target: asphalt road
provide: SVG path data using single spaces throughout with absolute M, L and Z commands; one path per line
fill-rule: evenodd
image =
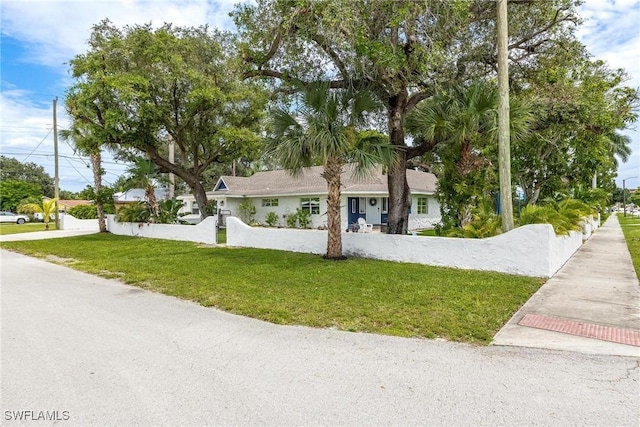
M 637 426 L 640 414 L 640 361 L 636 358 L 510 347 L 478 347 L 441 341 L 409 339 L 269 324 L 196 305 L 2 250 L 1 255 L 1 425 L 73 426 L 106 425 L 192 426 L 209 425 L 588 425 Z M 30 420 L 39 417 L 58 418 L 58 421 Z M 29 421 L 14 420 L 26 416 Z

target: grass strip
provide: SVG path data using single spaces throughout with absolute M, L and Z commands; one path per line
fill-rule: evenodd
M 622 229 L 629 251 L 631 255 L 634 267 L 639 279 L 640 279 L 640 256 L 640 217 L 634 217 L 630 215 L 624 216 L 622 214 L 618 214 L 618 219 Z
M 35 222 L 31 223 L 20 224 L 10 223 L 0 223 L 0 235 L 16 234 L 40 231 L 46 231 L 44 223 L 40 222 Z M 50 230 L 54 230 L 56 225 L 50 222 Z
M 493 336 L 542 284 L 544 279 L 502 274 L 353 258 L 343 261 L 327 261 L 320 256 L 279 251 L 242 248 L 208 247 L 190 243 L 119 236 L 104 233 L 59 239 L 2 243 L 3 248 L 38 257 L 54 255 L 59 259 L 67 259 L 70 267 L 109 278 L 116 278 L 133 285 L 211 306 L 230 312 L 281 324 L 298 325 L 410 337 L 437 338 L 481 344 L 489 344 Z

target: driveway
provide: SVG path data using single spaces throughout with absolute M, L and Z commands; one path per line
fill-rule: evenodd
M 290 326 L 279 326 L 226 313 L 79 272 L 47 262 L 1 250 L 2 425 L 75 426 L 102 425 L 381 425 L 638 425 L 640 367 L 638 358 L 511 347 L 479 347 L 434 340 L 409 339 Z M 60 421 L 15 422 L 16 416 L 33 417 L 58 417 Z

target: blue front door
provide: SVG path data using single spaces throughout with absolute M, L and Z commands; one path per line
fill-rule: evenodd
M 366 215 L 364 213 L 360 214 L 360 198 L 354 197 L 348 197 L 348 222 L 349 226 L 357 222 L 358 218 L 362 217 L 366 219 Z

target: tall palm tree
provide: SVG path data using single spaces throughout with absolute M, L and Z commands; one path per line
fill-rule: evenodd
M 631 143 L 631 139 L 626 135 L 621 134 L 615 131 L 609 133 L 601 136 L 605 142 L 606 157 L 600 157 L 592 156 L 583 163 L 584 168 L 589 168 L 594 171 L 592 178 L 592 188 L 597 188 L 598 184 L 597 180 L 598 174 L 608 167 L 613 166 L 616 170 L 619 165 L 619 158 L 622 163 L 627 162 L 632 152 L 630 147 Z
M 284 108 L 275 108 L 271 114 L 271 126 L 272 130 L 268 143 L 267 152 L 276 162 L 294 175 L 301 174 L 302 168 L 321 163 L 323 167 L 322 177 L 326 180 L 328 189 L 327 212 L 328 237 L 326 259 L 344 259 L 342 251 L 340 202 L 341 192 L 341 175 L 346 162 L 353 163 L 356 176 L 363 177 L 376 164 L 390 162 L 394 158 L 393 150 L 384 137 L 372 132 L 359 134 L 358 129 L 366 124 L 366 113 L 377 110 L 379 106 L 369 91 L 355 89 L 332 91 L 326 83 L 319 82 L 301 89 L 300 106 L 295 112 Z
M 613 154 L 618 156 L 623 163 L 627 162 L 633 150 L 630 147 L 632 141 L 630 137 L 626 135 L 621 134 L 617 132 L 612 132 L 608 137 L 610 144 L 609 148 Z M 618 161 L 614 156 L 615 165 L 618 166 Z
M 104 206 L 102 177 L 105 171 L 102 169 L 101 142 L 92 136 L 88 129 L 83 129 L 77 121 L 73 121 L 71 129 L 59 131 L 59 135 L 64 141 L 71 142 L 77 151 L 84 155 L 88 155 L 90 159 L 93 176 L 93 185 L 99 228 L 100 232 L 107 232 Z
M 443 186 L 447 178 L 454 181 L 452 186 L 447 191 L 452 194 L 441 195 L 455 203 L 452 214 L 457 217 L 455 226 L 464 226 L 472 220 L 472 211 L 482 200 L 485 195 L 478 193 L 489 187 L 491 183 L 486 182 L 486 172 L 491 171 L 490 157 L 494 157 L 497 152 L 498 126 L 498 91 L 494 85 L 481 81 L 466 85 L 453 85 L 430 99 L 421 102 L 407 118 L 406 126 L 409 134 L 422 141 L 430 142 L 435 146 L 446 175 L 438 185 Z M 531 117 L 526 105 L 513 102 L 510 111 L 511 139 L 518 139 L 526 135 Z

